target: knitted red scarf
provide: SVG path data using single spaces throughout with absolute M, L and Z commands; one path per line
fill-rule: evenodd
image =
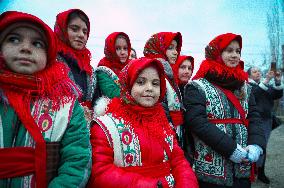
M 128 47 L 128 59 L 131 51 L 131 45 L 130 40 L 127 34 L 123 32 L 115 32 L 113 33 L 112 33 L 106 38 L 105 43 L 104 51 L 105 57 L 101 59 L 98 65 L 99 66 L 105 66 L 109 68 L 117 75 L 119 75 L 120 72 L 127 63 L 128 63 L 129 59 L 124 63 L 121 63 L 118 56 L 117 56 L 115 47 L 115 43 L 118 36 L 120 35 L 125 36 Z
M 174 39 L 177 40 L 177 44 L 178 57 L 179 55 L 181 50 L 182 42 L 182 36 L 180 32 L 175 33 L 171 32 L 162 32 L 152 35 L 151 38 L 146 42 L 143 53 L 145 57 L 154 58 L 163 58 L 164 60 L 168 60 L 167 55 L 166 57 L 166 52 L 169 47 Z
M 66 11 L 65 11 L 58 14 L 56 18 L 56 22 L 54 27 L 54 31 L 58 39 L 57 41 L 58 47 L 58 52 L 60 52 L 76 60 L 80 69 L 86 71 L 87 74 L 90 75 L 92 74 L 91 57 L 91 52 L 85 47 L 84 49 L 80 50 L 73 49 L 70 45 L 68 34 L 67 32 L 68 28 L 68 18 L 71 13 L 76 11 L 82 14 L 87 18 L 89 17 L 81 10 L 79 9 L 71 9 Z M 88 32 L 87 34 L 89 38 L 90 27 L 90 23 L 89 21 L 87 25 L 88 31 Z
M 179 78 L 179 68 L 183 62 L 183 61 L 188 60 L 191 62 L 192 70 L 193 72 L 194 68 L 194 58 L 191 56 L 186 56 L 182 55 L 180 56 L 179 56 L 175 64 L 170 64 L 172 68 L 175 81 L 178 85 L 184 85 L 187 83 L 182 83 L 180 79 Z
M 242 39 L 240 35 L 238 35 L 230 33 L 226 33 L 218 36 L 209 43 L 205 50 L 205 54 L 206 60 L 204 60 L 201 64 L 199 69 L 193 79 L 204 78 L 210 79 L 215 81 L 218 86 L 218 82 L 222 81 L 222 84 L 230 84 L 231 82 L 235 82 L 235 83 L 232 87 L 235 89 L 239 88 L 244 82 L 248 80 L 248 76 L 246 72 L 244 72 L 244 63 L 242 60 L 236 67 L 232 68 L 225 65 L 221 57 L 222 52 L 233 40 L 237 40 L 240 44 L 240 48 L 242 48 Z
M 116 118 L 123 118 L 126 122 L 131 124 L 134 128 L 144 126 L 151 130 L 151 135 L 162 143 L 165 137 L 163 128 L 167 131 L 171 131 L 168 121 L 161 103 L 165 94 L 165 77 L 162 64 L 158 61 L 145 58 L 141 58 L 136 60 L 132 60 L 122 71 L 120 75 L 121 89 L 121 98 L 114 98 L 108 106 L 107 112 L 111 112 Z M 145 107 L 138 105 L 130 93 L 132 86 L 142 70 L 149 66 L 153 66 L 157 68 L 160 77 L 161 83 L 161 94 L 158 102 L 152 107 Z

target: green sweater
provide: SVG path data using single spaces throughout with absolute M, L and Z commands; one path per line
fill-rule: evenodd
M 97 77 L 98 87 L 99 87 L 102 94 L 103 95 L 109 98 L 119 97 L 120 95 L 120 88 L 118 84 L 113 80 L 115 79 L 111 77 L 106 73 L 102 71 L 97 71 Z
M 46 102 L 40 101 L 36 101 L 33 107 L 32 114 L 39 127 L 45 128 L 42 134 L 46 142 L 60 142 L 60 159 L 58 171 L 58 175 L 52 179 L 48 186 L 49 187 L 85 187 L 86 184 L 90 175 L 91 165 L 91 151 L 89 133 L 84 116 L 84 112 L 83 109 L 76 99 L 60 108 L 60 110 L 55 112 L 50 109 L 48 111 L 48 115 L 46 115 Z M 0 148 L 14 147 L 19 146 L 33 147 L 33 139 L 21 123 L 14 111 L 11 107 L 0 103 Z M 8 179 L 0 179 L 0 188 L 13 187 L 31 187 L 32 179 L 34 179 L 34 175 L 27 176 Z

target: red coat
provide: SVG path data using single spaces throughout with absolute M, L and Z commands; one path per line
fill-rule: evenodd
M 114 152 L 108 141 L 106 134 L 98 124 L 96 124 L 91 128 L 91 133 L 92 155 L 93 159 L 92 174 L 89 183 L 89 187 L 113 187 L 117 188 L 134 187 L 157 187 L 157 183 L 160 179 L 164 188 L 169 186 L 164 176 L 156 177 L 158 173 L 149 173 L 141 175 L 139 169 L 131 171 L 125 171 L 123 167 L 119 167 L 114 164 Z M 194 188 L 198 186 L 197 180 L 193 171 L 184 156 L 183 152 L 178 145 L 176 139 L 174 139 L 173 149 L 170 156 L 169 155 L 170 172 L 173 176 L 175 180 L 175 187 L 190 187 Z M 146 127 L 137 128 L 136 126 L 135 132 L 138 136 L 141 150 L 141 159 L 143 166 L 141 167 L 155 166 L 163 163 L 164 155 L 164 149 L 149 133 L 149 129 Z

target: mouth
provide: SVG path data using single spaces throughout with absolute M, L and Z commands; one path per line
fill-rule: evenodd
M 31 59 L 27 58 L 16 58 L 16 61 L 20 62 L 20 64 L 30 64 L 35 62 Z
M 84 44 L 84 42 L 80 40 L 75 40 L 75 42 L 80 44 Z

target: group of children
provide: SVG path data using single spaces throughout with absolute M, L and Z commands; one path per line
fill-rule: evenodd
M 244 71 L 243 63 L 240 59 L 242 40 L 241 36 L 230 33 L 221 35 L 212 40 L 206 48 L 206 57 L 192 82 L 188 83 L 194 67 L 194 57 L 180 55 L 182 44 L 182 33 L 162 32 L 152 35 L 146 43 L 144 49 L 144 57 L 130 60 L 131 44 L 128 34 L 121 32 L 111 33 L 105 40 L 104 56 L 95 69 L 90 65 L 91 53 L 86 47 L 90 29 L 90 23 L 87 15 L 79 9 L 71 9 L 57 14 L 54 32 L 40 19 L 30 14 L 13 11 L 2 13 L 0 17 L 0 135 L 0 187 L 178 187 L 250 187 L 252 163 L 256 161 L 264 150 L 263 132 L 260 125 L 259 115 L 255 108 L 255 101 L 247 82 L 247 76 Z

